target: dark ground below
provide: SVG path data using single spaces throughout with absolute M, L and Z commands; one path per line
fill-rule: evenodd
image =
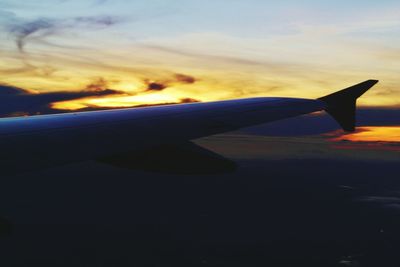
M 400 197 L 399 162 L 389 162 L 294 159 L 290 160 L 241 160 L 237 171 L 231 174 L 203 176 L 173 176 L 125 170 L 91 162 L 62 167 L 37 173 L 3 178 L 1 182 L 1 210 L 0 266 L 233 266 L 400 266 Z

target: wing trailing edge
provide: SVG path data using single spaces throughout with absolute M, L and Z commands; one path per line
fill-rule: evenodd
M 328 107 L 324 110 L 333 117 L 345 131 L 351 132 L 355 130 L 356 118 L 356 103 L 357 99 L 361 96 L 377 83 L 378 83 L 378 80 L 368 80 L 358 84 L 326 96 L 322 97 L 318 99 L 326 103 Z

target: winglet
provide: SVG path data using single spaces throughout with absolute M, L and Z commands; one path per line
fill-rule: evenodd
M 322 97 L 318 99 L 326 103 L 328 107 L 324 110 L 328 113 L 336 120 L 345 131 L 351 132 L 355 130 L 356 112 L 356 103 L 357 99 L 377 83 L 378 83 L 378 80 L 369 80 L 342 90 L 326 96 Z

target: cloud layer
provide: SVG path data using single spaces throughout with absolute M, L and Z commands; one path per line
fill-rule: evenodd
M 368 79 L 378 79 L 382 82 L 358 102 L 365 106 L 400 106 L 398 73 L 400 69 L 397 58 L 400 50 L 398 4 L 388 1 L 382 1 L 377 5 L 369 2 L 360 7 L 343 1 L 333 6 L 329 3 L 287 2 L 239 1 L 197 2 L 193 0 L 164 4 L 159 1 L 91 1 L 87 3 L 75 0 L 55 2 L 51 1 L 29 1 L 22 3 L 6 0 L 0 6 L 0 82 L 41 92 L 64 91 L 75 91 L 93 82 L 93 77 L 101 77 L 116 89 L 124 92 L 130 96 L 117 101 L 111 96 L 108 102 L 103 98 L 74 106 L 80 108 L 96 105 L 104 108 L 178 102 L 185 98 L 207 101 L 246 97 L 269 96 L 279 96 L 315 98 Z M 106 86 L 97 80 L 91 89 Z

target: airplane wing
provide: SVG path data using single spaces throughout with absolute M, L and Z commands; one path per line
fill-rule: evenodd
M 62 114 L 0 119 L 0 172 L 13 172 L 37 169 L 60 164 L 97 159 L 112 161 L 111 158 L 129 154 L 136 154 L 165 145 L 186 144 L 191 154 L 195 150 L 188 141 L 202 137 L 287 118 L 318 111 L 325 110 L 335 118 L 344 130 L 351 131 L 355 128 L 355 107 L 357 98 L 379 81 L 369 80 L 359 84 L 327 96 L 315 100 L 311 99 L 289 98 L 269 98 L 265 97 L 202 103 L 195 103 L 164 106 Z

